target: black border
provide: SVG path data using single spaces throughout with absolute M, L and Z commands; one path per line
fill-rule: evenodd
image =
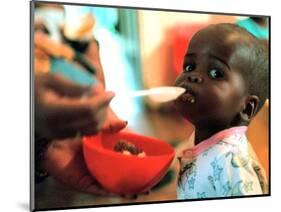
M 188 10 L 168 9 L 141 7 L 113 5 L 84 3 L 66 2 L 44 1 L 31 0 L 30 2 L 30 97 L 31 95 L 30 102 L 30 148 L 31 155 L 30 156 L 30 211 L 44 211 L 57 210 L 78 209 L 97 208 L 119 206 L 133 206 L 137 205 L 160 204 L 166 203 L 189 202 L 215 200 L 235 199 L 257 197 L 264 197 L 271 196 L 271 16 L 269 15 L 244 14 L 234 13 L 212 12 L 208 11 L 192 11 Z M 269 103 L 269 114 L 268 118 L 269 123 L 268 146 L 269 151 L 268 154 L 268 159 L 269 163 L 268 170 L 268 194 L 227 197 L 211 198 L 198 199 L 186 200 L 175 200 L 159 201 L 139 202 L 129 203 L 98 205 L 63 207 L 37 208 L 35 208 L 35 191 L 34 164 L 34 144 L 34 132 L 35 134 L 34 125 L 34 81 L 33 50 L 33 38 L 34 32 L 32 27 L 34 22 L 34 4 L 36 3 L 61 4 L 65 5 L 88 6 L 92 6 L 110 8 L 132 9 L 139 10 L 161 11 L 172 12 L 192 13 L 199 14 L 223 15 L 228 16 L 242 16 L 263 17 L 268 18 L 269 36 L 268 42 L 269 58 L 269 93 L 268 97 Z
M 29 29 L 30 37 L 30 51 L 29 49 L 30 57 L 29 63 L 30 69 L 30 85 L 29 89 L 30 93 L 30 157 L 29 155 L 30 163 L 30 195 L 29 193 L 30 202 L 29 207 L 31 211 L 35 211 L 35 172 L 34 174 L 35 168 L 35 163 L 34 165 L 35 157 L 35 147 L 34 143 L 35 139 L 34 116 L 34 68 L 34 61 L 33 57 L 34 53 L 34 33 L 33 29 L 34 21 L 34 1 L 30 1 L 30 18 L 29 16 L 30 22 L 30 31 Z
M 31 211 L 40 211 L 59 210 L 78 209 L 97 208 L 107 207 L 126 206 L 147 205 L 154 204 L 156 204 L 173 203 L 184 202 L 192 202 L 203 201 L 218 200 L 235 199 L 246 198 L 261 197 L 272 196 L 268 194 L 263 194 L 265 195 L 251 195 L 245 196 L 229 197 L 211 198 L 198 199 L 186 200 L 176 200 L 158 201 L 142 202 L 130 203 L 112 204 L 96 205 L 82 206 L 64 207 L 55 207 L 40 209 L 42 208 L 35 209 Z

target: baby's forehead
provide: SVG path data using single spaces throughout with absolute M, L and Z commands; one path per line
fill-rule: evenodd
M 243 32 L 227 29 L 214 25 L 205 28 L 196 33 L 191 40 L 188 49 L 188 53 L 197 53 L 214 54 L 222 57 L 227 60 L 234 56 L 243 57 L 247 57 L 250 52 L 249 46 L 251 46 L 251 39 L 244 35 Z
M 191 42 L 192 43 L 197 42 L 205 45 L 209 43 L 220 44 L 225 46 L 226 47 L 240 44 L 247 40 L 250 40 L 244 34 L 238 31 L 231 30 L 227 30 L 222 27 L 216 26 L 217 25 L 212 25 L 210 26 L 205 28 L 199 31 L 192 37 Z

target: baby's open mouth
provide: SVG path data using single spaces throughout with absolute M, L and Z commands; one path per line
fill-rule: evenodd
M 184 85 L 180 85 L 180 87 L 182 87 L 186 89 L 186 91 L 178 98 L 184 102 L 190 102 L 188 103 L 194 104 L 196 102 L 195 95 L 191 88 L 188 86 Z

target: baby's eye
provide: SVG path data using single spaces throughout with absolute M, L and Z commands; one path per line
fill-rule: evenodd
M 192 72 L 190 71 L 194 70 L 194 65 L 190 64 L 188 64 L 184 67 L 184 71 L 183 72 L 187 73 L 188 72 Z
M 224 75 L 223 71 L 222 71 L 215 69 L 211 69 L 209 72 L 209 76 L 213 79 L 219 79 L 224 77 Z

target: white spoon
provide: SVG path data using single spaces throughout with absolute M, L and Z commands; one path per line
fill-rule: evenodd
M 174 100 L 179 97 L 179 96 L 185 92 L 185 89 L 181 87 L 165 86 L 161 86 L 163 87 L 156 87 L 144 90 L 140 90 L 131 92 L 129 95 L 131 97 L 149 96 L 153 101 L 158 102 L 168 102 Z

